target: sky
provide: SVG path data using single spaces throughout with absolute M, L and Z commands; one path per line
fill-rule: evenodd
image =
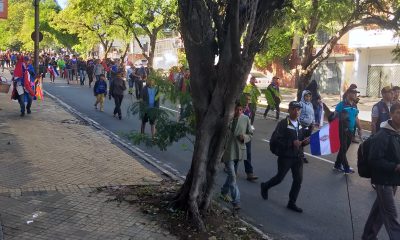
M 65 8 L 67 4 L 67 1 L 69 0 L 57 0 L 57 1 L 61 7 L 61 8 Z

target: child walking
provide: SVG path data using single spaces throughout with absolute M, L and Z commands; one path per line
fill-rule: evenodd
M 107 86 L 106 79 L 104 74 L 100 74 L 99 80 L 98 78 L 96 81 L 94 87 L 94 94 L 96 97 L 96 101 L 94 105 L 95 107 L 95 109 L 97 109 L 97 105 L 100 104 L 100 111 L 104 111 L 104 101 L 105 97 L 107 94 Z
M 300 102 L 301 108 L 302 106 L 301 111 L 299 119 L 301 125 L 304 130 L 305 138 L 309 137 L 313 131 L 313 127 L 315 123 L 315 116 L 313 106 L 311 100 L 312 102 L 312 93 L 308 90 L 304 90 L 302 94 L 302 97 Z M 304 156 L 303 159 L 304 163 L 308 163 L 308 161 Z

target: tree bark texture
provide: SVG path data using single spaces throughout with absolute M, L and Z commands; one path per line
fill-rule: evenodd
M 202 230 L 206 229 L 201 216 L 209 208 L 212 198 L 216 174 L 218 165 L 221 161 L 225 145 L 225 137 L 228 129 L 228 125 L 233 115 L 233 110 L 235 102 L 239 97 L 251 68 L 255 55 L 263 42 L 267 31 L 272 25 L 270 21 L 283 8 L 285 0 L 260 1 L 252 0 L 221 1 L 223 6 L 212 0 L 178 0 L 179 16 L 181 20 L 181 31 L 191 74 L 190 80 L 193 104 L 196 118 L 196 137 L 191 167 L 184 183 L 176 197 L 175 206 L 179 208 L 188 210 L 194 222 Z M 242 36 L 246 39 L 243 47 L 241 43 Z M 217 54 L 219 58 L 218 62 L 215 66 L 215 58 Z

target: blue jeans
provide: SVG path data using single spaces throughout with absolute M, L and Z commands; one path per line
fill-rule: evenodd
M 314 110 L 315 123 L 319 125 L 320 123 L 321 116 L 322 112 L 322 105 L 320 104 L 318 104 Z
M 134 86 L 134 80 L 130 78 L 129 77 L 128 84 L 128 85 L 131 90 Z
M 81 85 L 84 85 L 85 79 L 86 71 L 81 69 L 82 70 L 79 70 L 80 81 Z
M 21 113 L 25 113 L 25 100 L 27 100 L 27 103 L 26 108 L 29 113 L 32 103 L 32 98 L 29 94 L 25 92 L 25 93 L 18 96 L 18 101 L 20 105 L 20 111 Z
M 231 197 L 233 201 L 231 202 L 234 204 L 239 204 L 240 202 L 240 194 L 239 189 L 236 182 L 236 177 L 234 165 L 234 160 L 230 160 L 225 162 L 225 167 L 227 170 L 227 174 L 228 174 L 225 182 L 221 189 L 221 194 L 227 194 L 230 192 Z
M 68 81 L 73 81 L 73 70 L 71 69 L 67 69 L 68 77 Z

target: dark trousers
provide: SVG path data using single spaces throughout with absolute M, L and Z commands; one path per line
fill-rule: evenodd
M 27 93 L 25 93 L 18 96 L 18 101 L 20 105 L 20 109 L 21 113 L 25 113 L 25 108 L 26 106 L 26 110 L 29 111 L 31 107 L 32 103 L 32 97 Z M 27 104 L 25 107 L 25 95 L 27 99 Z
M 251 111 L 251 118 L 250 116 L 251 125 L 255 124 L 254 123 L 254 121 L 257 109 L 257 105 L 252 103 L 249 103 L 249 107 Z
M 253 168 L 251 162 L 251 141 L 247 143 L 246 144 L 247 160 L 242 161 L 244 162 L 245 173 L 248 174 L 252 174 L 253 172 Z M 234 163 L 235 173 L 237 173 L 238 165 L 239 160 L 235 160 Z
M 279 119 L 280 111 L 279 103 L 278 105 L 277 103 L 275 107 L 276 113 L 276 119 Z M 274 109 L 269 105 L 267 105 L 267 107 L 264 113 L 264 117 L 266 117 L 269 111 L 269 110 Z
M 121 117 L 122 116 L 121 111 L 121 107 L 122 101 L 124 96 L 122 95 L 113 95 L 114 100 L 115 102 L 115 106 L 113 114 L 115 115 L 116 114 Z
M 352 138 L 352 134 L 351 132 L 346 130 L 347 131 L 342 131 L 342 133 L 339 133 L 340 145 L 341 143 L 340 147 L 335 164 L 335 167 L 339 168 L 341 164 L 345 170 L 349 168 L 349 166 L 346 154 L 350 146 Z
M 135 94 L 137 99 L 140 99 L 141 97 L 141 92 L 143 88 L 143 81 L 139 80 L 135 80 Z
M 288 171 L 291 170 L 293 179 L 289 195 L 289 202 L 294 204 L 296 201 L 300 190 L 303 177 L 303 163 L 302 159 L 298 158 L 286 158 L 278 157 L 278 170 L 277 174 L 268 181 L 266 183 L 266 188 L 268 189 L 281 183 L 282 181 L 285 177 Z
M 382 226 L 385 225 L 386 230 L 388 234 L 390 240 L 395 240 L 400 239 L 400 224 L 397 218 L 397 212 L 395 204 L 394 196 L 396 192 L 397 186 L 374 185 L 376 186 L 377 197 L 373 205 L 366 223 L 364 229 L 362 240 L 377 240 L 377 236 Z
M 93 81 L 93 72 L 89 72 L 88 70 L 87 75 L 88 73 L 89 84 L 89 86 L 90 88 Z

